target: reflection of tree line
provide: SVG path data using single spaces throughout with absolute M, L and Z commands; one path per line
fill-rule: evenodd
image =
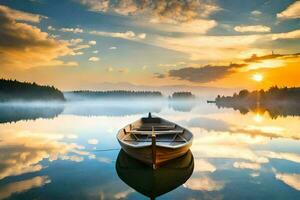
M 19 106 L 13 105 L 1 105 L 0 108 L 0 114 L 1 112 L 0 119 L 0 123 L 12 122 L 16 122 L 20 120 L 35 120 L 39 118 L 53 118 L 57 116 L 61 113 L 63 112 L 64 107 L 62 106 L 25 106 L 17 105 Z
M 241 90 L 237 95 L 236 93 L 232 96 L 222 96 L 218 95 L 216 99 L 216 105 L 219 107 L 234 108 L 232 109 L 239 110 L 243 114 L 250 112 L 248 111 L 258 112 L 256 111 L 263 112 L 267 111 L 270 114 L 271 118 L 276 118 L 279 116 L 287 117 L 285 116 L 300 116 L 300 88 L 279 88 L 275 86 L 266 91 L 263 90 L 250 92 L 247 90 Z

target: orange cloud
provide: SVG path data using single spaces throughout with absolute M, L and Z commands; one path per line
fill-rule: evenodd
M 69 48 L 69 43 L 65 41 L 61 41 L 50 37 L 47 32 L 42 32 L 39 28 L 19 21 L 19 20 L 38 23 L 44 16 L 32 14 L 18 11 L 1 5 L 0 10 L 0 53 L 1 55 L 0 60 L 2 67 L 11 69 L 16 68 L 28 68 L 42 66 L 65 65 L 70 66 L 74 66 L 75 62 L 65 63 L 56 58 L 72 53 L 72 49 Z

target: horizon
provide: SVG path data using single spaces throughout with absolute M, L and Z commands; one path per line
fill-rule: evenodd
M 203 89 L 237 91 L 245 88 L 249 90 L 266 89 L 276 85 L 280 87 L 296 87 L 300 85 L 298 64 L 300 60 L 299 46 L 300 34 L 299 24 L 300 20 L 300 2 L 291 0 L 279 1 L 266 1 L 258 0 L 239 3 L 233 1 L 213 0 L 171 1 L 167 3 L 163 1 L 103 0 L 66 0 L 60 1 L 38 0 L 28 0 L 18 1 L 0 0 L 1 40 L 0 39 L 1 64 L 0 77 L 7 79 L 16 79 L 20 81 L 35 82 L 42 85 L 52 85 L 64 91 L 81 90 L 115 90 L 125 88 L 129 90 L 133 88 L 156 88 L 174 90 L 178 88 L 196 90 Z M 254 76 L 260 78 L 255 81 Z

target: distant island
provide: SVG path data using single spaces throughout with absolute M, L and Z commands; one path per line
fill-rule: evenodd
M 169 95 L 169 99 L 188 99 L 186 98 L 190 99 L 194 99 L 195 98 L 195 94 L 194 96 L 191 92 L 174 92 L 170 97 Z
M 68 101 L 81 100 L 95 100 L 100 99 L 119 98 L 146 98 L 151 97 L 158 98 L 163 97 L 162 93 L 158 91 L 130 91 L 122 90 L 102 91 L 93 91 L 86 90 L 82 91 L 77 91 L 65 92 L 64 94 L 66 98 Z
M 22 82 L 15 80 L 10 80 L 0 79 L 0 102 L 21 101 L 66 101 L 62 92 L 56 88 L 52 86 L 42 86 L 35 83 Z
M 233 108 L 240 111 L 243 115 L 244 114 L 250 111 L 260 110 L 263 111 L 265 110 L 269 112 L 270 116 L 275 118 L 278 116 L 286 116 L 290 115 L 295 116 L 300 116 L 300 88 L 298 87 L 287 88 L 287 87 L 280 88 L 275 86 L 265 91 L 261 90 L 257 91 L 257 90 L 251 92 L 247 90 L 241 90 L 238 94 L 234 92 L 233 96 L 222 96 L 218 95 L 215 100 L 217 106 L 222 107 Z

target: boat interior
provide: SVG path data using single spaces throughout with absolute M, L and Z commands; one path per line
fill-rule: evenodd
M 152 138 L 155 134 L 156 146 L 158 146 L 173 148 L 177 148 L 184 145 L 189 142 L 192 138 L 192 134 L 187 130 L 175 124 L 160 118 L 156 117 L 152 117 L 150 112 L 148 118 L 142 118 L 134 123 L 130 124 L 120 131 L 121 132 L 119 137 L 122 141 L 131 146 L 141 147 L 146 146 L 150 146 L 152 143 Z

